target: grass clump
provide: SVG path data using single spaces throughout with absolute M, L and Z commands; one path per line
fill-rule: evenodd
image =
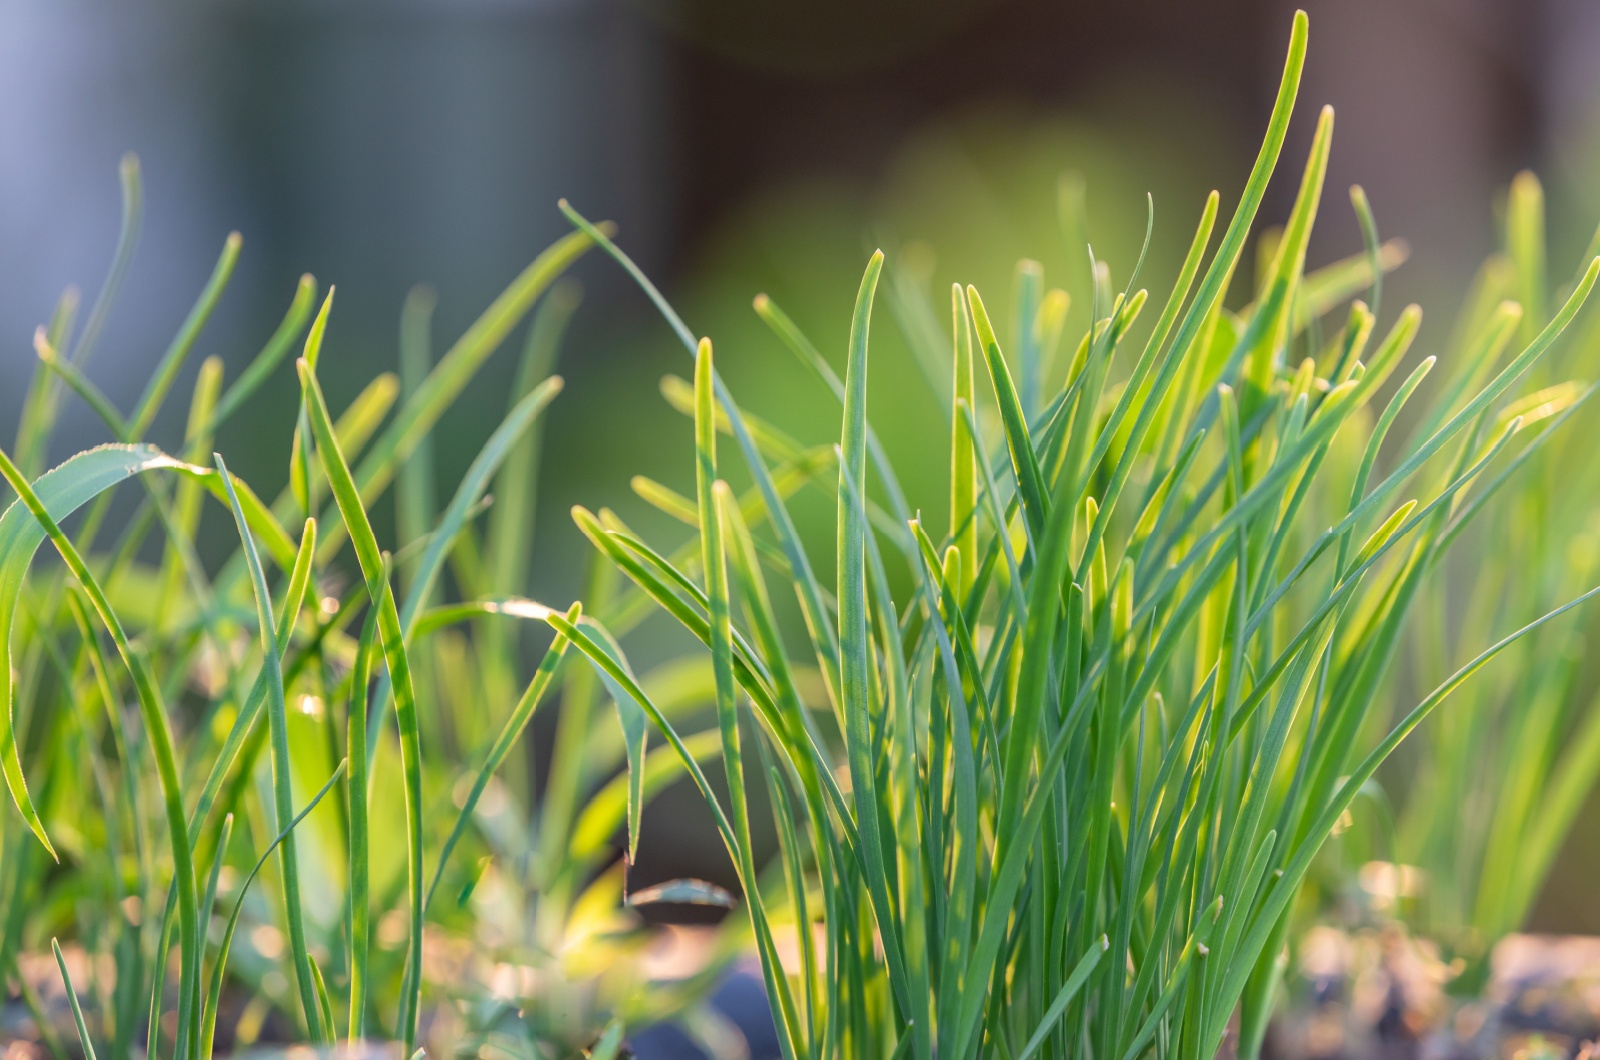
M 978 290 L 952 290 L 952 340 L 928 351 L 951 379 L 951 450 L 924 456 L 951 466 L 949 522 L 933 527 L 908 503 L 865 415 L 873 311 L 885 257 L 873 254 L 857 294 L 842 379 L 774 303 L 759 297 L 755 308 L 843 406 L 838 446 L 805 448 L 740 407 L 716 374 L 711 340 L 698 338 L 607 235 L 567 208 L 575 224 L 636 276 L 695 360 L 692 397 L 670 388 L 694 419 L 694 496 L 640 481 L 643 496 L 695 529 L 679 548 L 657 549 L 608 511 L 574 513 L 599 553 L 704 645 L 714 669 L 725 798 L 609 639 L 556 613 L 546 620 L 655 725 L 706 798 L 739 877 L 786 1057 L 1214 1056 L 1234 1026 L 1241 1055 L 1257 1054 L 1277 990 L 1290 914 L 1319 849 L 1399 743 L 1485 664 L 1591 595 L 1587 593 L 1514 627 L 1474 629 L 1473 653 L 1374 738 L 1386 676 L 1415 602 L 1499 486 L 1554 439 L 1562 417 L 1538 417 L 1526 392 L 1595 285 L 1600 259 L 1587 262 L 1565 297 L 1533 325 L 1509 303 L 1473 318 L 1450 384 L 1418 422 L 1409 406 L 1436 361 L 1408 357 L 1422 317 L 1414 305 L 1380 325 L 1377 294 L 1386 257 L 1359 189 L 1353 199 L 1370 237 L 1366 255 L 1307 273 L 1305 252 L 1323 189 L 1334 115 L 1322 110 L 1288 224 L 1266 247 L 1254 300 L 1234 312 L 1225 303 L 1291 117 L 1308 36 L 1300 13 L 1261 152 L 1213 251 L 1219 197 L 1208 199 L 1178 280 L 1146 329 L 1138 263 L 1118 290 L 1105 262 L 1088 269 L 1092 328 L 1068 339 L 1064 369 L 1043 382 L 1065 297 L 1024 274 L 1016 328 L 1004 349 Z M 831 557 L 809 553 L 787 509 L 793 492 L 811 486 L 835 498 L 838 524 Z M 776 815 L 779 857 L 757 864 L 747 792 L 764 785 Z M 718 434 L 730 436 L 749 489 L 729 486 Z M 781 624 L 773 590 L 794 595 L 804 637 Z M 754 717 L 754 755 L 739 707 Z
M 578 292 L 555 281 L 592 243 L 575 233 L 543 252 L 435 363 L 428 345 L 428 297 L 414 295 L 404 319 L 402 379 L 381 374 L 336 415 L 318 382 L 334 298 L 304 276 L 281 325 L 237 379 L 226 386 L 218 357 L 200 365 L 181 444 L 166 452 L 148 439 L 226 286 L 241 248 L 230 235 L 214 273 L 132 412 L 122 413 L 85 371 L 139 230 L 138 167 L 124 163 L 126 219 L 110 281 L 79 331 L 70 294 L 35 340 L 40 361 L 13 449 L 0 455 L 0 472 L 17 498 L 0 517 L 0 764 L 15 812 L 0 815 L 0 971 L 22 992 L 56 1055 L 69 1056 L 20 960 L 54 946 L 83 1056 L 198 1059 L 260 1041 L 391 1039 L 403 1046 L 497 1047 L 520 1056 L 564 1056 L 692 1008 L 736 950 L 726 938 L 696 979 L 653 985 L 639 964 L 647 939 L 628 908 L 613 834 L 681 769 L 594 725 L 596 686 L 587 668 L 562 668 L 569 642 L 558 636 L 533 669 L 524 664 L 525 632 L 543 633 L 546 609 L 525 597 L 541 415 L 563 385 L 551 370 Z M 509 409 L 441 511 L 434 504 L 430 433 L 478 370 L 532 312 Z M 284 446 L 288 486 L 266 501 L 214 456 L 216 433 L 295 352 L 301 399 L 293 430 L 251 446 Z M 98 412 L 112 440 L 41 474 L 68 391 Z M 522 739 L 533 714 L 559 690 L 567 705 L 557 726 L 558 763 L 540 801 Z M 677 718 L 710 699 L 709 669 L 678 666 L 642 679 Z M 217 567 L 200 562 L 201 522 L 208 495 L 233 541 Z M 379 545 L 370 511 L 394 485 L 401 541 L 392 552 Z M 690 754 L 711 754 L 715 741 L 691 736 Z M 46 540 L 63 563 L 34 559 Z M 578 607 L 564 619 L 591 628 Z M 612 778 L 630 760 L 633 780 Z
M 1493 945 L 1523 926 L 1586 797 L 1600 774 L 1600 710 L 1592 669 L 1584 665 L 1587 625 L 1565 622 L 1513 647 L 1513 661 L 1462 690 L 1450 711 L 1421 733 L 1415 776 L 1402 802 L 1393 842 L 1377 841 L 1374 850 L 1422 870 L 1412 894 L 1390 896 L 1417 932 L 1441 944 L 1443 960 L 1465 962 L 1451 988 L 1471 998 L 1485 987 Z M 1594 475 L 1587 430 L 1561 429 L 1591 400 L 1594 331 L 1530 368 L 1522 396 L 1499 415 L 1520 414 L 1525 428 L 1538 424 L 1541 445 L 1523 447 L 1471 504 L 1500 494 L 1454 557 L 1419 551 L 1416 561 L 1444 568 L 1418 591 L 1411 642 L 1418 670 L 1437 679 L 1466 645 L 1483 642 L 1506 617 L 1529 620 L 1577 584 L 1592 582 L 1600 558 Z M 1573 288 L 1549 281 L 1543 192 L 1533 173 L 1517 175 L 1506 199 L 1501 249 L 1485 262 L 1455 330 L 1448 355 L 1454 371 L 1423 428 L 1460 403 L 1504 347 L 1528 340 L 1547 325 Z M 1477 352 L 1487 333 L 1497 348 Z

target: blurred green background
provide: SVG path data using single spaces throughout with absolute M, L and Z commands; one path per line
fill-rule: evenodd
M 750 298 L 765 291 L 840 365 L 851 301 L 866 254 L 881 245 L 906 281 L 925 287 L 943 329 L 950 282 L 975 283 L 993 305 L 1006 305 L 1017 258 L 1041 261 L 1047 282 L 1087 266 L 1069 253 L 1056 216 L 1059 178 L 1077 172 L 1088 188 L 1088 238 L 1120 284 L 1137 255 L 1150 193 L 1157 222 L 1143 285 L 1164 290 L 1210 187 L 1230 203 L 1250 162 L 1276 79 L 1292 5 L 1267 0 L 1088 2 L 1081 0 L 799 0 L 785 5 L 716 0 L 230 0 L 133 3 L 23 0 L 0 7 L 0 344 L 0 422 L 14 424 L 33 363 L 31 333 L 69 282 L 96 289 L 117 236 L 117 157 L 140 153 L 148 202 L 140 257 L 91 372 L 113 399 L 129 404 L 234 227 L 246 236 L 235 284 L 200 346 L 238 371 L 276 322 L 302 270 L 339 287 L 321 374 L 335 407 L 395 362 L 400 304 L 419 281 L 436 289 L 435 348 L 441 351 L 529 259 L 565 230 L 555 199 L 619 223 L 621 241 L 716 348 L 719 365 L 743 403 L 809 444 L 837 436 L 836 407 L 753 315 Z M 1412 298 L 1428 309 L 1420 352 L 1440 346 L 1469 276 L 1492 243 L 1494 198 L 1520 167 L 1538 169 L 1552 197 L 1552 261 L 1572 260 L 1600 213 L 1600 7 L 1582 0 L 1317 0 L 1298 119 L 1263 216 L 1285 214 L 1317 106 L 1332 102 L 1339 117 L 1313 266 L 1360 249 L 1343 188 L 1364 183 L 1385 235 L 1406 237 L 1413 257 L 1388 285 L 1386 319 Z M 536 597 L 562 605 L 580 592 L 586 549 L 566 513 L 572 503 L 613 506 L 629 521 L 659 532 L 665 519 L 630 494 L 634 473 L 684 489 L 692 480 L 688 427 L 658 394 L 662 375 L 689 372 L 682 349 L 617 269 L 592 254 L 576 271 L 586 293 L 558 367 L 570 386 L 550 411 L 538 519 L 529 540 Z M 871 417 L 897 463 L 912 504 L 942 518 L 947 424 L 886 304 L 875 319 Z M 685 787 L 649 811 L 635 883 L 683 875 L 729 878 L 699 797 Z M 218 440 L 232 467 L 269 496 L 286 480 L 296 389 L 287 368 Z M 1536 928 L 1600 931 L 1600 907 L 1586 882 L 1600 867 L 1600 804 L 1592 801 L 1536 914 Z M 439 428 L 437 481 L 453 484 L 501 414 L 514 361 L 510 342 Z M 831 533 L 832 508 L 818 497 L 796 506 L 802 528 Z M 70 406 L 74 449 L 106 439 L 85 407 Z M 172 442 L 182 429 L 177 401 L 155 438 Z M 548 746 L 549 714 L 536 723 L 532 754 Z

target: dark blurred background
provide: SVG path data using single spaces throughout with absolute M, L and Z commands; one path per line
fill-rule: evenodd
M 336 407 L 376 372 L 395 367 L 399 308 L 412 284 L 429 282 L 439 294 L 434 338 L 441 351 L 540 249 L 567 230 L 555 200 L 619 223 L 621 241 L 718 348 L 719 362 L 751 405 L 812 442 L 832 433 L 827 402 L 788 400 L 805 381 L 748 310 L 751 295 L 769 290 L 833 357 L 841 352 L 859 269 L 874 243 L 913 255 L 931 275 L 1006 290 L 1017 257 L 1037 257 L 1050 275 L 1071 268 L 1055 218 L 1056 178 L 1070 168 L 1088 181 L 1090 240 L 1124 278 L 1143 232 L 1145 191 L 1157 202 L 1153 272 L 1170 274 L 1209 187 L 1219 187 L 1229 211 L 1256 147 L 1279 75 L 1293 5 L 1272 0 L 1084 2 L 1080 0 L 343 0 L 154 0 L 144 3 L 14 0 L 0 6 L 0 350 L 0 423 L 14 423 L 34 361 L 29 337 L 69 282 L 93 295 L 107 268 L 118 226 L 117 158 L 131 148 L 142 156 L 147 206 L 140 256 L 90 372 L 126 408 L 201 286 L 230 228 L 246 236 L 237 279 L 196 353 L 221 355 L 236 374 L 277 321 L 302 270 L 339 286 L 323 373 Z M 1600 214 L 1600 13 L 1592 0 L 1315 0 L 1301 105 L 1263 218 L 1283 218 L 1319 104 L 1333 103 L 1339 119 L 1313 264 L 1360 248 L 1343 188 L 1358 180 L 1368 189 L 1383 232 L 1408 238 L 1413 259 L 1393 280 L 1389 316 L 1407 298 L 1424 302 L 1437 339 L 1493 236 L 1493 200 L 1518 168 L 1537 168 L 1552 198 L 1554 269 L 1563 275 Z M 614 504 L 639 523 L 659 526 L 627 492 L 628 476 L 641 471 L 682 486 L 691 480 L 689 433 L 655 393 L 663 372 L 688 373 L 688 359 L 617 269 L 591 255 L 576 271 L 587 292 L 559 366 L 570 387 L 550 412 L 533 574 L 536 596 L 561 603 L 579 593 L 582 549 L 566 513 L 571 503 Z M 295 389 L 288 368 L 219 438 L 231 464 L 268 496 L 285 480 Z M 439 482 L 452 484 L 502 413 L 514 358 L 508 343 L 439 429 Z M 1589 813 L 1539 910 L 1539 927 L 1600 930 L 1600 909 L 1582 883 L 1600 861 L 1600 813 Z M 902 447 L 943 436 L 942 416 L 888 337 L 888 385 L 876 387 L 873 417 L 895 423 Z M 716 841 L 660 841 L 647 825 L 642 877 L 716 872 Z M 78 445 L 104 439 L 89 411 L 74 402 L 67 413 Z M 657 814 L 692 822 L 704 813 L 688 791 Z M 943 496 L 941 462 L 931 461 L 912 496 Z M 177 400 L 158 438 L 182 431 Z

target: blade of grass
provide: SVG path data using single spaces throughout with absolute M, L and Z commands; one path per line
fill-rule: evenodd
M 77 994 L 58 940 L 52 937 L 51 943 L 54 956 L 66 991 L 79 1041 L 87 1060 L 96 1060 L 96 1054 L 86 1026 Z
M 142 439 L 153 422 L 178 373 L 208 320 L 230 279 L 242 245 L 242 237 L 235 231 L 226 238 L 224 248 L 211 276 L 193 308 L 165 353 L 128 421 L 130 440 Z
M 372 605 L 379 609 L 379 634 L 393 687 L 402 756 L 402 770 L 407 822 L 407 872 L 410 907 L 408 948 L 398 1024 L 405 1051 L 410 1052 L 416 1040 L 422 970 L 423 878 L 421 760 L 416 701 L 401 623 L 390 592 L 383 584 L 386 568 L 357 488 L 339 447 L 321 389 L 306 357 L 297 362 L 302 388 L 302 396 L 319 457 L 366 582 Z
M 366 738 L 369 688 L 379 609 L 369 606 L 361 631 L 351 677 L 351 696 L 348 709 L 346 750 L 349 772 L 346 788 L 349 824 L 348 873 L 350 967 L 348 1039 L 353 1042 L 364 1040 L 370 978 L 370 894 L 371 860 Z M 390 585 L 387 573 L 383 584 Z
M 7 549 L 0 558 L 10 566 L 20 556 L 19 582 L 38 542 L 40 528 L 51 541 L 90 600 L 100 620 L 111 635 L 132 677 L 163 793 L 176 882 L 181 954 L 179 1043 L 189 1038 L 181 1008 L 192 1003 L 199 983 L 196 962 L 198 935 L 195 874 L 185 831 L 183 797 L 170 724 L 142 658 L 133 650 L 121 623 L 80 554 L 9 456 L 0 450 L 0 472 L 18 495 L 23 508 L 35 521 L 27 530 L 19 515 L 12 540 L 24 542 L 20 548 Z M 64 505 L 68 511 L 134 472 L 175 464 L 170 458 L 145 448 L 91 450 L 74 460 L 91 459 L 90 464 L 67 462 L 75 471 L 57 480 L 68 498 L 76 498 L 76 504 Z M 35 831 L 49 849 L 41 827 Z M 0 666 L 8 676 L 4 679 L 9 688 L 9 666 Z M 0 642 L 9 642 L 9 635 L 0 637 Z
M 453 850 L 466 829 L 489 782 L 524 731 L 552 682 L 569 645 L 565 637 L 557 635 L 528 686 L 485 755 L 472 787 L 462 804 L 459 814 L 441 850 L 434 874 L 424 897 L 424 909 L 430 904 Z M 567 621 L 575 624 L 581 619 L 581 607 L 575 603 L 567 613 Z M 643 783 L 642 767 L 636 772 Z
M 283 675 L 275 640 L 269 593 L 255 545 L 232 484 L 232 479 L 220 454 L 214 454 L 214 462 L 228 495 L 237 530 L 243 546 L 255 599 L 260 642 L 267 682 L 267 712 L 271 734 L 273 795 L 276 820 L 283 821 L 293 816 L 292 778 Z M 301 893 L 297 844 L 291 834 L 279 846 L 291 958 L 305 1021 L 313 1040 L 321 1042 L 331 1039 L 321 1020 L 307 940 Z
M 215 1036 L 215 1024 L 220 1005 L 228 956 L 249 887 L 276 849 L 317 806 L 343 775 L 347 762 L 341 761 L 330 777 L 299 812 L 282 829 L 264 851 L 241 883 L 220 942 L 208 987 L 201 1040 L 203 1051 L 199 1060 L 210 1060 Z

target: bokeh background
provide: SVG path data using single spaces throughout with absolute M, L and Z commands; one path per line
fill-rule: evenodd
M 753 316 L 749 298 L 766 290 L 839 362 L 860 267 L 875 244 L 936 289 L 955 278 L 1003 293 L 1017 257 L 1043 261 L 1047 277 L 1075 269 L 1055 218 L 1057 179 L 1069 169 L 1085 177 L 1094 248 L 1125 277 L 1143 232 L 1146 191 L 1157 203 L 1149 286 L 1170 277 L 1207 189 L 1219 187 L 1228 209 L 1252 158 L 1278 76 L 1293 5 L 1271 0 L 790 0 L 149 0 L 9 0 L 0 7 L 0 421 L 14 425 L 34 359 L 29 338 L 69 282 L 93 294 L 108 265 L 118 226 L 117 158 L 131 148 L 142 158 L 147 206 L 139 258 L 90 372 L 126 408 L 204 281 L 229 229 L 246 236 L 237 278 L 196 352 L 221 355 L 236 373 L 274 325 L 303 270 L 339 287 L 322 373 L 335 406 L 395 361 L 400 305 L 419 281 L 436 290 L 435 342 L 441 351 L 542 247 L 566 231 L 556 198 L 619 224 L 621 241 L 718 349 L 719 364 L 749 406 L 811 442 L 836 432 L 832 409 Z M 1365 185 L 1385 234 L 1407 237 L 1413 256 L 1391 283 L 1390 307 L 1421 300 L 1437 341 L 1492 237 L 1495 198 L 1518 168 L 1537 168 L 1551 196 L 1553 267 L 1564 273 L 1600 217 L 1600 11 L 1592 0 L 1311 0 L 1311 49 L 1296 122 L 1263 217 L 1285 214 L 1318 104 L 1336 107 L 1337 133 L 1313 264 L 1360 248 L 1343 188 Z M 627 491 L 639 471 L 680 486 L 692 481 L 688 430 L 656 392 L 664 372 L 688 373 L 689 360 L 620 272 L 593 254 L 575 271 L 586 292 L 559 365 L 570 386 L 550 412 L 533 553 L 534 595 L 562 603 L 579 593 L 584 548 L 566 513 L 572 503 L 609 504 L 652 530 L 664 525 Z M 901 457 L 944 444 L 944 419 L 884 314 L 875 338 L 873 418 Z M 288 368 L 219 437 L 231 465 L 270 496 L 286 478 L 295 388 Z M 696 795 L 684 790 L 652 809 L 637 879 L 726 874 Z M 1600 930 L 1589 881 L 1600 866 L 1600 802 L 1581 821 L 1536 915 L 1536 928 Z M 438 481 L 452 483 L 502 414 L 514 359 L 509 343 L 438 430 Z M 942 457 L 906 477 L 913 503 L 942 504 Z M 87 408 L 67 412 L 78 446 L 105 440 Z M 817 506 L 801 522 L 825 531 L 831 515 Z M 182 431 L 177 401 L 157 440 Z

